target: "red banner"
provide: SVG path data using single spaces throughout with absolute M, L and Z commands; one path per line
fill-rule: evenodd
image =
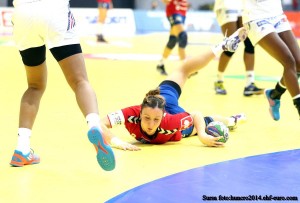
M 285 13 L 289 21 L 291 26 L 294 33 L 297 38 L 300 38 L 300 12 L 298 11 L 285 11 Z

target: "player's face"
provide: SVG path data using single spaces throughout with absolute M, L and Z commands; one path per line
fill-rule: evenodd
M 142 111 L 140 117 L 141 115 L 141 126 L 143 131 L 149 135 L 154 135 L 161 122 L 163 115 L 163 110 L 159 108 L 144 107 Z

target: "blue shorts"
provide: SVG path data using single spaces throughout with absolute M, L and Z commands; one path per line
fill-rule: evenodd
M 98 8 L 102 8 L 109 9 L 110 8 L 110 4 L 105 2 L 99 2 L 98 4 Z
M 171 26 L 171 27 L 178 24 L 183 24 L 185 23 L 185 19 L 186 17 L 182 15 L 178 14 L 174 14 L 170 16 L 168 16 L 168 20 Z
M 160 90 L 160 95 L 164 97 L 166 101 L 166 104 L 165 109 L 167 113 L 172 114 L 176 114 L 184 112 L 186 112 L 181 106 L 180 108 L 178 101 L 181 94 L 181 90 L 180 86 L 176 83 L 172 81 L 168 80 L 164 80 L 159 86 Z M 183 137 L 189 136 L 192 132 L 194 127 L 192 124 L 192 126 L 182 131 L 181 130 Z
M 159 86 L 160 90 L 160 95 L 164 97 L 166 101 L 166 104 L 165 109 L 167 113 L 172 114 L 176 114 L 184 112 L 186 112 L 181 106 L 180 108 L 178 101 L 181 94 L 181 89 L 179 85 L 176 82 L 168 80 L 164 80 Z M 189 137 L 192 133 L 194 126 L 193 124 L 192 126 L 182 131 L 181 130 L 182 136 L 183 137 Z M 214 120 L 210 117 L 204 117 L 204 118 L 206 125 L 206 126 L 211 122 Z

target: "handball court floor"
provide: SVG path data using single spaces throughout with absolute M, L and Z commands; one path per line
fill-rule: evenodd
M 180 202 L 194 203 L 209 200 L 218 200 L 236 197 L 245 197 L 250 201 L 274 197 L 287 198 L 292 197 L 300 199 L 300 127 L 297 113 L 288 92 L 282 98 L 280 121 L 273 121 L 269 114 L 267 101 L 263 95 L 248 97 L 243 97 L 244 79 L 244 67 L 242 59 L 243 43 L 233 57 L 225 74 L 225 86 L 228 92 L 226 96 L 216 95 L 213 89 L 213 83 L 216 77 L 218 60 L 211 61 L 208 66 L 187 81 L 180 99 L 181 105 L 188 111 L 199 110 L 205 115 L 219 114 L 226 116 L 242 112 L 246 114 L 248 120 L 231 133 L 225 147 L 219 148 L 204 147 L 196 137 L 186 138 L 179 142 L 160 145 L 140 145 L 121 126 L 112 131 L 124 140 L 142 147 L 140 151 L 125 151 L 114 149 L 116 164 L 115 170 L 108 172 L 101 169 L 97 163 L 95 149 L 89 142 L 86 134 L 87 128 L 85 120 L 76 104 L 74 95 L 65 80 L 59 67 L 48 51 L 48 85 L 40 107 L 31 139 L 31 146 L 41 158 L 41 164 L 19 168 L 11 167 L 9 163 L 17 141 L 18 116 L 20 98 L 26 87 L 25 73 L 20 57 L 9 36 L 0 38 L 0 91 L 1 95 L 0 104 L 0 203 L 42 203 L 65 202 L 87 203 L 112 202 L 134 203 L 155 202 L 159 203 Z M 101 116 L 124 107 L 141 103 L 148 90 L 156 87 L 165 77 L 156 72 L 156 65 L 168 36 L 167 32 L 129 37 L 109 37 L 110 44 L 97 44 L 94 37 L 82 37 L 82 45 L 90 81 L 97 94 Z M 284 69 L 260 48 L 256 47 L 256 83 L 259 87 L 272 88 Z M 190 43 L 187 48 L 187 55 L 192 56 L 200 53 L 222 38 L 220 34 L 200 33 L 190 33 L 189 38 Z M 175 51 L 166 63 L 167 72 L 171 72 L 180 64 Z

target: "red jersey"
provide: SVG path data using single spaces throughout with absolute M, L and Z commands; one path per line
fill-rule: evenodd
M 141 128 L 140 121 L 140 117 L 141 105 L 136 105 L 138 106 L 133 106 L 125 108 L 113 113 L 107 115 L 110 122 L 111 126 L 124 124 L 129 133 L 137 140 L 143 143 L 160 144 L 165 143 L 169 141 L 180 141 L 182 138 L 181 130 L 183 130 L 193 125 L 193 119 L 191 115 L 186 112 L 181 113 L 172 115 L 172 114 L 165 113 L 159 127 L 154 135 L 150 136 L 143 132 Z
M 98 3 L 111 3 L 113 1 L 111 0 L 97 0 Z
M 167 17 L 170 16 L 174 15 L 175 14 L 179 14 L 183 16 L 186 16 L 186 13 L 188 9 L 188 1 L 186 0 L 171 0 L 166 6 L 166 13 Z

